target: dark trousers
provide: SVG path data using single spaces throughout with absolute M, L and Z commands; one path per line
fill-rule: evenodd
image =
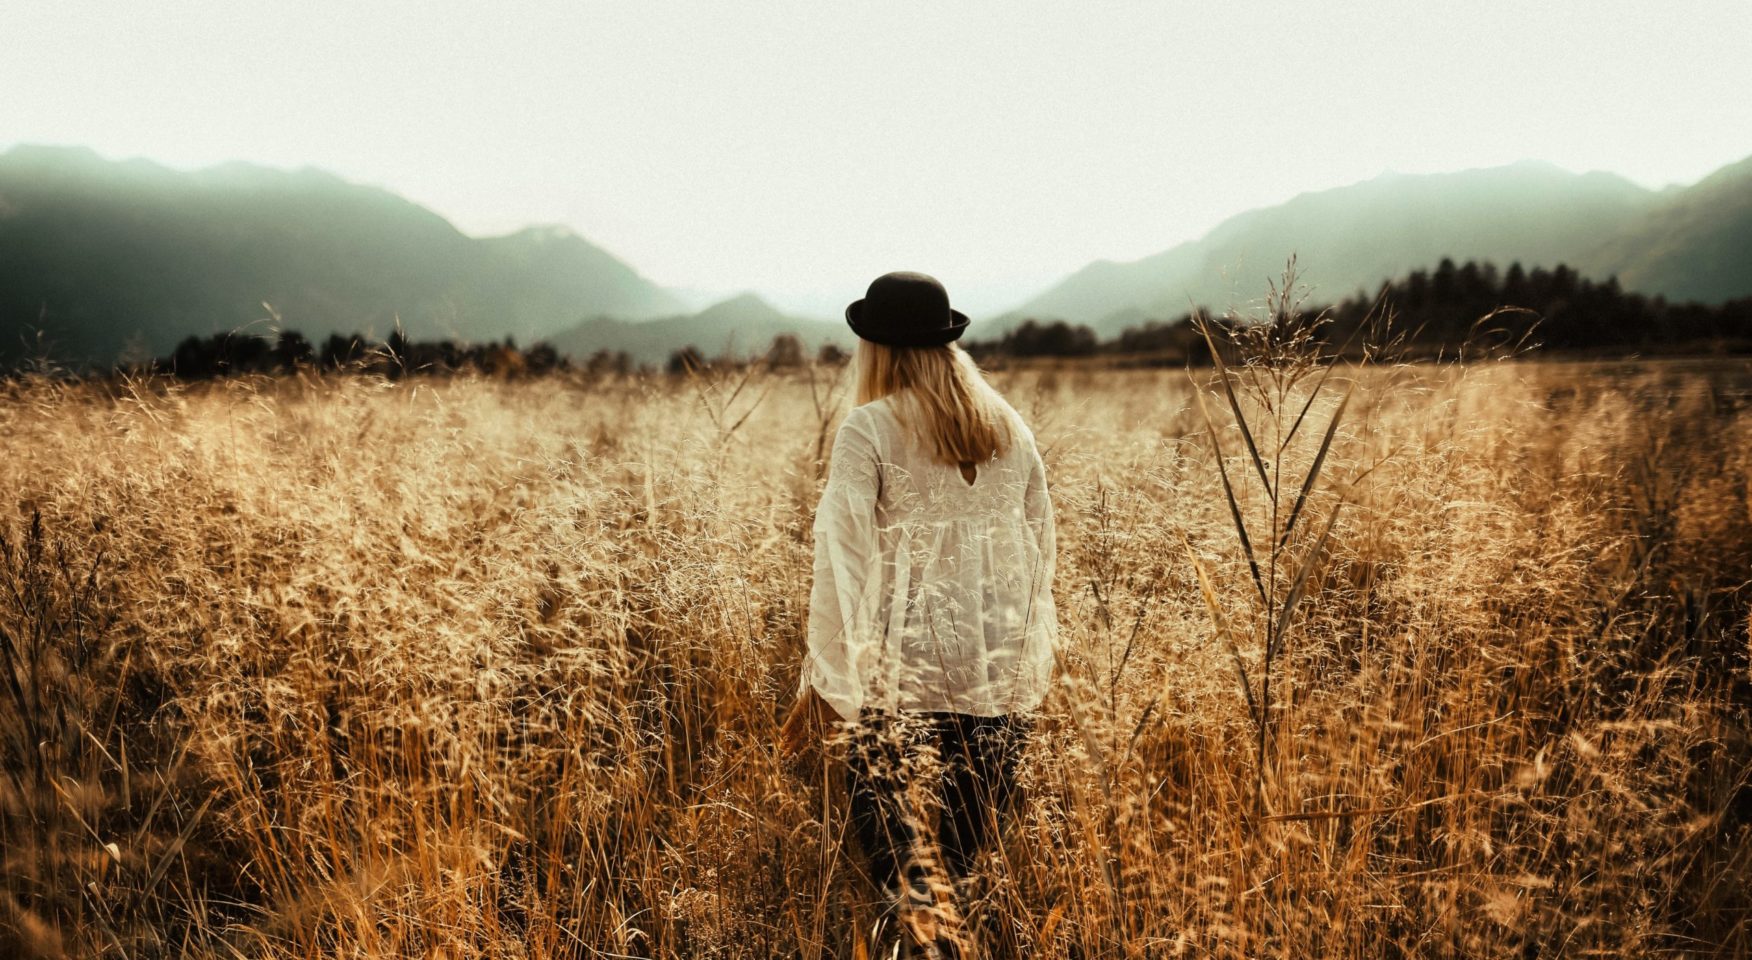
M 950 712 L 897 716 L 865 711 L 848 753 L 851 826 L 870 861 L 872 879 L 880 889 L 895 885 L 905 867 L 909 883 L 919 879 L 911 874 L 927 867 L 919 858 L 940 852 L 943 869 L 951 880 L 967 876 L 975 859 L 996 831 L 998 819 L 1009 808 L 1015 792 L 1013 773 L 1031 722 L 1020 716 L 981 717 Z

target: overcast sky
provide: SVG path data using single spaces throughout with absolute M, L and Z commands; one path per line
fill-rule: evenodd
M 970 313 L 1005 309 L 1094 258 L 1133 259 L 1198 236 L 1232 213 L 1383 173 L 1448 171 L 1538 157 L 1573 170 L 1610 169 L 1648 186 L 1691 181 L 1752 151 L 1752 5 L 1743 0 L 1536 2 L 1063 2 L 576 2 L 414 3 L 218 0 L 7 0 L 0 8 L 0 143 L 87 144 L 109 158 L 142 156 L 185 169 L 236 159 L 286 167 L 315 165 L 429 205 L 471 233 L 504 232 L 536 221 L 566 223 L 664 285 L 727 292 L 750 289 L 827 315 L 888 269 L 932 271 Z

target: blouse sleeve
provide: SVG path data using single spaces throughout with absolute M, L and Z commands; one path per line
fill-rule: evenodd
M 854 720 L 863 704 L 865 678 L 860 674 L 860 653 L 876 638 L 879 549 L 876 528 L 876 506 L 880 480 L 875 436 L 867 414 L 855 407 L 838 429 L 832 450 L 828 476 L 813 524 L 815 554 L 805 657 L 798 692 L 805 692 L 812 686 L 843 720 Z
M 1042 457 L 1030 438 L 1032 463 L 1025 493 L 1024 509 L 1026 520 L 1035 540 L 1040 560 L 1034 580 L 1036 596 L 1035 609 L 1039 611 L 1050 635 L 1056 635 L 1056 611 L 1051 592 L 1056 568 L 1056 527 L 1053 507 L 1047 487 L 1044 463 Z

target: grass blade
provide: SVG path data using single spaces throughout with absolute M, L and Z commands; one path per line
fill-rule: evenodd
M 1310 392 L 1308 397 L 1289 430 L 1284 436 L 1280 449 L 1286 448 L 1293 441 L 1314 401 L 1320 394 L 1336 363 L 1326 365 L 1326 367 Z
M 1341 399 L 1331 418 L 1319 449 L 1304 480 L 1299 493 L 1277 542 L 1277 549 L 1282 550 L 1287 543 L 1299 516 L 1320 473 L 1336 432 L 1354 388 L 1354 383 Z
M 1281 647 L 1283 638 L 1293 612 L 1303 594 L 1307 580 L 1325 545 L 1344 501 L 1341 499 L 1334 507 L 1319 537 L 1303 561 L 1299 572 L 1284 600 L 1271 636 L 1268 641 L 1266 656 L 1268 664 Z
M 1226 397 L 1233 413 L 1253 463 L 1265 489 L 1275 497 L 1276 490 L 1263 463 L 1245 417 L 1240 409 L 1238 399 L 1234 391 L 1228 368 L 1222 359 L 1210 333 L 1208 321 L 1200 320 L 1199 329 L 1209 348 Z
M 1201 594 L 1216 630 L 1225 642 L 1233 658 L 1241 683 L 1248 712 L 1256 727 L 1261 728 L 1263 721 L 1246 667 L 1241 657 L 1232 631 L 1222 612 L 1206 569 L 1183 534 L 1182 539 L 1197 576 Z
M 143 888 L 149 892 L 155 889 L 167 872 L 175 859 L 179 856 L 196 829 L 217 798 L 217 795 L 209 795 L 193 815 L 185 823 L 182 830 L 160 857 L 150 874 Z
M 1269 607 L 1269 602 L 1260 569 L 1236 498 L 1226 470 L 1225 457 L 1203 397 L 1203 391 L 1195 385 L 1194 394 L 1209 434 L 1233 523 L 1262 603 Z

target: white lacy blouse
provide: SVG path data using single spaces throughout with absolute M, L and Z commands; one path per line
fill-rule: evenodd
M 1051 676 L 1058 627 L 1051 588 L 1056 556 L 1054 519 L 1042 462 L 1031 432 L 1011 407 L 1012 441 L 995 459 L 977 465 L 973 483 L 966 482 L 958 467 L 937 462 L 904 431 L 887 397 L 852 409 L 837 431 L 825 487 L 814 521 L 814 577 L 800 693 L 813 686 L 842 719 L 856 719 L 861 709 L 952 712 L 990 717 L 1032 709 L 1044 698 Z

